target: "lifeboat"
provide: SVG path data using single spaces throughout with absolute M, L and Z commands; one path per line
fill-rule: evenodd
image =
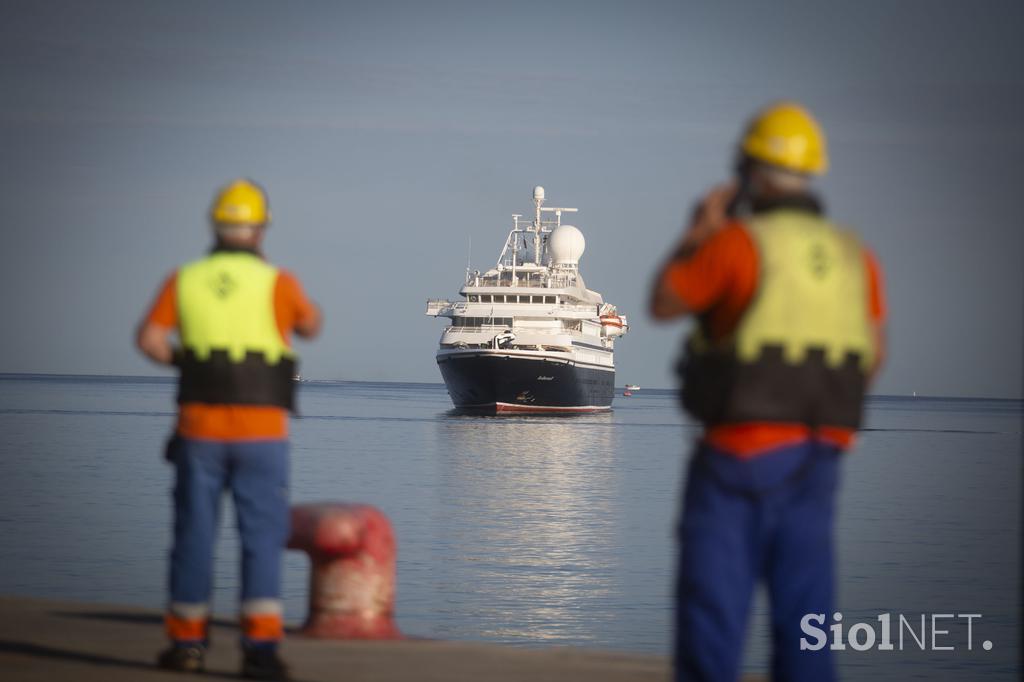
M 599 317 L 602 329 L 602 334 L 606 337 L 619 336 L 625 333 L 625 321 L 623 317 L 616 314 L 606 314 Z

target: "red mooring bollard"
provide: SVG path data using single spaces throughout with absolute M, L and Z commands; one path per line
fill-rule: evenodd
M 403 637 L 394 621 L 396 558 L 397 547 L 390 522 L 380 510 L 368 505 L 336 503 L 294 505 L 291 511 L 292 528 L 288 548 L 306 551 L 311 561 L 309 612 L 302 633 L 312 637 L 342 639 L 394 639 Z

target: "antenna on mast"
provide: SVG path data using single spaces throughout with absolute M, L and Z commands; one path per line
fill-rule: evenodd
M 541 219 L 542 204 L 545 198 L 545 192 L 543 187 L 538 185 L 533 189 L 533 199 L 535 204 L 534 237 L 534 259 L 536 264 L 540 266 L 540 236 L 542 228 Z

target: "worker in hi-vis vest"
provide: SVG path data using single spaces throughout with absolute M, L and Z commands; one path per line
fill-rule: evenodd
M 249 180 L 237 180 L 219 191 L 210 212 L 216 242 L 208 255 L 180 268 L 168 278 L 138 330 L 137 346 L 155 362 L 176 366 L 180 373 L 178 392 L 179 412 L 175 434 L 167 446 L 167 457 L 176 469 L 174 534 L 170 565 L 170 596 L 164 623 L 173 645 L 157 659 L 161 667 L 183 671 L 202 671 L 207 644 L 214 547 L 222 492 L 228 488 L 232 493 L 241 541 L 241 575 L 242 675 L 252 679 L 287 679 L 287 669 L 276 650 L 283 635 L 281 580 L 283 553 L 289 531 L 288 477 L 288 411 L 293 411 L 297 358 L 289 343 L 292 332 L 309 339 L 318 335 L 321 325 L 321 312 L 307 299 L 296 277 L 266 262 L 260 248 L 271 215 L 264 189 Z M 172 347 L 172 336 L 176 331 L 179 347 Z
M 704 427 L 689 464 L 679 532 L 681 546 L 677 580 L 675 668 L 676 680 L 735 680 L 738 676 L 753 588 L 763 579 L 770 596 L 773 680 L 826 682 L 835 678 L 829 648 L 801 647 L 804 614 L 833 614 L 833 516 L 841 453 L 850 447 L 861 420 L 864 393 L 882 358 L 885 305 L 879 264 L 854 233 L 827 219 L 822 203 L 810 190 L 810 180 L 827 170 L 826 142 L 816 120 L 798 104 L 783 102 L 768 107 L 755 116 L 740 139 L 736 181 L 713 189 L 697 206 L 688 229 L 653 281 L 651 315 L 662 320 L 691 315 L 696 318 L 679 366 L 683 407 Z

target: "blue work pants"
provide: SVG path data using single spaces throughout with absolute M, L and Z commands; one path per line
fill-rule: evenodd
M 769 592 L 773 649 L 771 678 L 777 682 L 829 682 L 836 679 L 829 649 L 800 651 L 801 619 L 807 613 L 825 614 L 830 620 L 833 606 L 833 519 L 841 453 L 837 448 L 811 440 L 744 460 L 700 443 L 690 462 L 679 532 L 681 546 L 677 584 L 675 662 L 676 680 L 689 682 L 732 681 L 739 677 L 750 605 L 756 584 L 763 579 Z
M 206 620 L 213 583 L 213 556 L 222 494 L 226 489 L 232 493 L 241 543 L 241 612 L 255 622 L 260 618 L 279 621 L 283 551 L 289 535 L 288 471 L 289 472 L 288 440 L 221 441 L 177 438 L 168 454 L 177 470 L 174 494 L 174 541 L 170 563 L 170 612 L 184 619 Z

